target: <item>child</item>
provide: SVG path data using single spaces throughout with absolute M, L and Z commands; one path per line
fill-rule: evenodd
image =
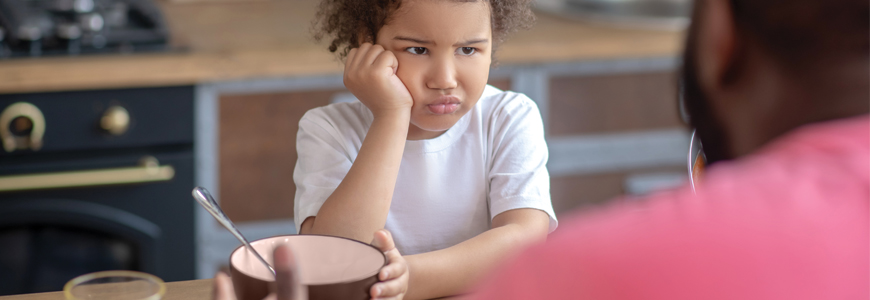
M 332 36 L 330 50 L 345 58 L 344 84 L 360 101 L 336 104 L 311 110 L 301 119 L 297 143 L 299 157 L 293 177 L 296 184 L 295 221 L 299 233 L 335 235 L 368 242 L 380 228 L 389 230 L 402 260 L 391 260 L 381 273 L 381 282 L 372 287 L 372 297 L 429 298 L 459 294 L 506 256 L 527 243 L 542 240 L 557 226 L 549 195 L 548 156 L 540 114 L 534 103 L 524 95 L 499 90 L 486 84 L 494 48 L 511 32 L 533 21 L 529 0 L 502 1 L 406 0 L 383 1 L 323 0 L 315 26 L 319 37 Z

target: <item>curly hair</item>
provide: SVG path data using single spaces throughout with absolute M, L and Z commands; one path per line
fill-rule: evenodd
M 395 12 L 401 5 L 402 0 L 322 0 L 312 25 L 315 40 L 319 42 L 326 38 L 330 38 L 329 51 L 337 54 L 343 61 L 350 49 L 359 47 L 361 41 L 372 42 L 376 40 L 378 31 L 389 22 L 391 13 Z M 535 17 L 531 9 L 531 0 L 448 0 L 450 1 L 465 2 L 488 1 L 491 13 L 491 23 L 494 53 L 498 46 L 506 40 L 509 35 L 521 29 L 529 29 L 534 23 Z

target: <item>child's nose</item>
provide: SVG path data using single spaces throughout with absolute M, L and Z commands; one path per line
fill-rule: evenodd
M 430 70 L 427 80 L 427 87 L 431 89 L 438 89 L 440 90 L 453 89 L 457 87 L 456 74 L 456 68 L 453 61 L 450 59 L 444 59 L 436 62 L 436 64 Z

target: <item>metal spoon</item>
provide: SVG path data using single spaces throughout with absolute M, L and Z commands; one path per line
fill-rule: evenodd
M 237 229 L 225 214 L 209 192 L 204 187 L 195 187 L 192 192 L 192 194 L 199 204 L 203 206 L 216 220 L 228 230 L 252 253 L 267 267 L 274 276 L 275 272 L 274 268 L 266 262 L 263 258 L 250 244 L 247 240 Z

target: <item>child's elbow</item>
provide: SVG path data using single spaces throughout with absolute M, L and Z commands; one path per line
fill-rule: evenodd
M 542 242 L 546 239 L 549 232 L 549 216 L 546 212 L 536 209 L 527 208 L 525 209 L 518 209 L 505 212 L 497 216 L 493 220 L 493 228 L 504 226 L 508 228 L 517 241 L 521 244 Z

